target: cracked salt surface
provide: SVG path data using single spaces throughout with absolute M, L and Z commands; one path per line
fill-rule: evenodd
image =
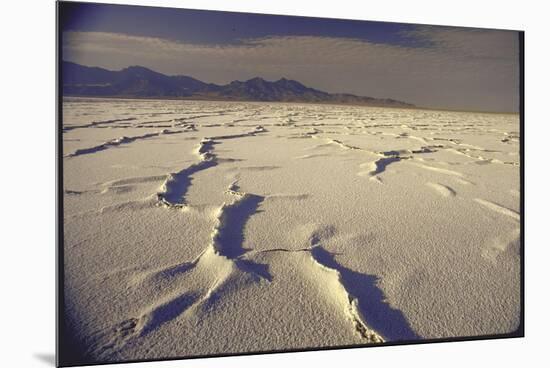
M 506 333 L 518 328 L 520 310 L 519 205 L 519 152 L 518 115 L 506 115 L 341 106 L 226 102 L 103 100 L 99 110 L 90 99 L 73 98 L 64 100 L 64 119 L 65 265 L 68 322 L 88 362 L 292 349 Z

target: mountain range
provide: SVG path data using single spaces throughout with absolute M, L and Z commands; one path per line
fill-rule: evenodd
M 118 71 L 113 71 L 97 67 L 90 67 L 66 61 L 61 64 L 62 90 L 64 96 L 113 97 L 138 98 L 168 98 L 233 101 L 261 101 L 347 104 L 392 107 L 414 107 L 414 105 L 400 101 L 386 98 L 382 99 L 343 93 L 330 93 L 307 87 L 297 81 L 284 78 L 271 82 L 258 77 L 243 81 L 234 81 L 224 85 L 206 83 L 192 77 L 180 75 L 174 76 L 168 76 L 141 66 L 131 66 Z

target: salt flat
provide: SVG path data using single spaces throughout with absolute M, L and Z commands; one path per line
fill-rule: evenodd
M 90 360 L 107 361 L 320 347 L 508 333 L 517 329 L 520 321 L 520 220 L 519 115 L 303 104 L 92 99 L 66 98 L 63 103 L 64 243 L 66 314 L 78 345 Z

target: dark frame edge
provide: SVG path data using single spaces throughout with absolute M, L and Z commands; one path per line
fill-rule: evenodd
M 301 353 L 327 351 L 355 349 L 374 348 L 388 346 L 412 346 L 439 343 L 456 343 L 477 341 L 496 340 L 507 338 L 523 338 L 521 325 L 517 330 L 509 333 L 494 335 L 485 335 L 445 338 L 414 340 L 388 342 L 376 344 L 345 345 L 343 346 L 314 347 L 295 349 L 275 350 L 257 351 L 247 352 L 197 355 L 191 356 L 175 357 L 171 356 L 146 359 L 136 359 L 112 361 L 86 362 L 69 363 L 65 362 L 59 367 L 74 367 L 87 366 L 110 365 L 134 363 L 143 363 L 169 361 L 182 361 L 200 359 L 206 359 L 227 358 L 243 356 L 280 354 L 293 353 Z
M 521 302 L 520 319 L 520 324 L 518 328 L 518 332 L 521 337 L 525 337 L 525 97 L 525 69 L 525 31 L 518 31 L 519 49 L 519 106 L 520 128 L 520 230 L 521 234 L 520 239 L 520 263 L 521 275 L 520 298 Z
M 61 71 L 61 41 L 60 18 L 60 5 L 58 0 L 55 4 L 55 64 L 55 69 L 56 81 L 55 90 L 56 106 L 55 110 L 56 128 L 55 140 L 56 154 L 56 215 L 55 246 L 56 260 L 55 269 L 56 287 L 56 301 L 55 308 L 56 312 L 55 321 L 55 366 L 60 367 L 63 363 L 61 358 L 62 354 L 61 348 L 64 344 L 62 336 L 62 330 L 64 330 L 64 320 L 63 316 L 64 306 L 64 286 L 63 282 L 64 278 L 63 229 L 63 212 L 62 153 L 62 131 L 62 121 Z

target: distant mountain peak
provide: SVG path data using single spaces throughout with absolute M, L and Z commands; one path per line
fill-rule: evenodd
M 289 79 L 282 77 L 284 78 L 281 78 L 275 82 L 274 83 L 281 86 L 290 86 L 294 88 L 301 88 L 305 89 L 309 88 L 307 87 L 301 83 L 295 80 Z
M 183 75 L 169 76 L 139 65 L 130 66 L 119 71 L 112 71 L 105 69 L 80 65 L 72 62 L 64 61 L 61 68 L 63 85 L 63 94 L 75 96 L 127 97 L 151 97 L 182 98 L 217 100 L 289 102 L 349 104 L 381 106 L 404 107 L 415 107 L 413 105 L 391 99 L 380 99 L 349 94 L 332 94 L 308 87 L 297 81 L 283 77 L 275 81 L 268 81 L 260 77 L 256 77 L 243 81 L 235 80 L 225 85 L 219 85 L 203 82 L 195 78 Z
M 129 66 L 121 70 L 121 72 L 132 73 L 141 74 L 160 75 L 165 76 L 164 74 L 154 71 L 146 67 L 141 66 L 137 65 L 132 65 L 134 66 Z
M 246 81 L 247 82 L 256 82 L 267 83 L 269 82 L 264 79 L 260 77 L 255 77 L 253 78 L 252 78 Z

